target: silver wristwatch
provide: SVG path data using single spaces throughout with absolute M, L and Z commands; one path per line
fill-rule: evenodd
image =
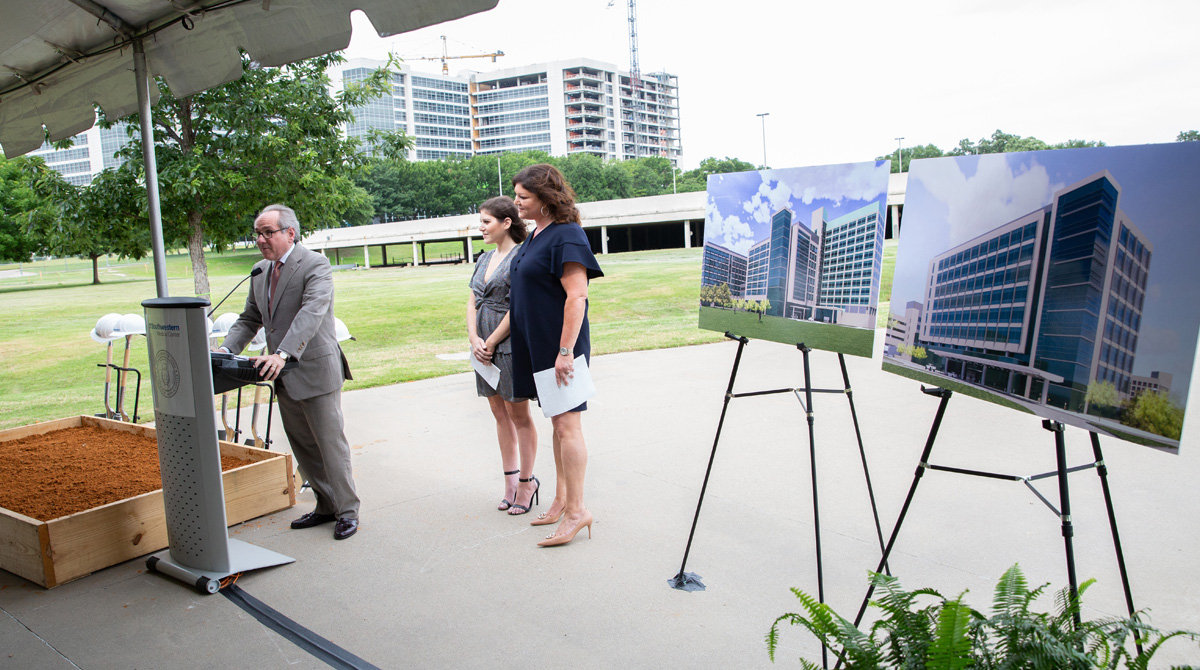
M 572 353 L 571 349 L 564 347 L 560 346 L 559 351 L 559 356 L 570 356 Z

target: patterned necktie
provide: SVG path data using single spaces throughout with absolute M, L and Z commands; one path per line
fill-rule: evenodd
M 270 286 L 271 294 L 269 300 L 269 313 L 273 314 L 274 304 L 276 296 L 276 290 L 281 271 L 283 264 L 282 262 L 276 262 L 272 273 Z

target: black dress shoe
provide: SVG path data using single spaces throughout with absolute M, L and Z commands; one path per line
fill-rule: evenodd
M 292 529 L 302 529 L 314 527 L 326 523 L 335 521 L 336 517 L 331 514 L 321 514 L 314 511 L 306 514 L 292 521 L 290 525 Z
M 359 523 L 357 519 L 339 518 L 335 526 L 334 535 L 334 540 L 343 540 L 353 535 L 357 532 Z

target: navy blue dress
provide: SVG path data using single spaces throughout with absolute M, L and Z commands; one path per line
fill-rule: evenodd
M 603 275 L 582 227 L 575 223 L 552 223 L 536 235 L 531 235 L 516 251 L 510 265 L 510 318 L 514 395 L 518 397 L 536 398 L 536 389 L 533 372 L 555 367 L 563 327 L 566 292 L 561 283 L 564 264 L 568 262 L 580 263 L 585 269 L 589 281 Z M 574 346 L 574 356 L 584 355 L 590 364 L 590 339 L 586 304 L 584 318 Z M 585 411 L 584 403 L 572 411 Z

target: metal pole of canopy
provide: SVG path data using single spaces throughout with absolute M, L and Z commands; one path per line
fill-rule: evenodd
M 166 268 L 154 140 L 148 76 L 143 41 L 139 38 L 133 42 L 133 55 L 136 83 L 139 119 L 141 130 L 142 145 L 145 173 L 145 181 L 151 230 L 151 241 L 154 264 L 157 297 L 162 298 L 169 297 Z

